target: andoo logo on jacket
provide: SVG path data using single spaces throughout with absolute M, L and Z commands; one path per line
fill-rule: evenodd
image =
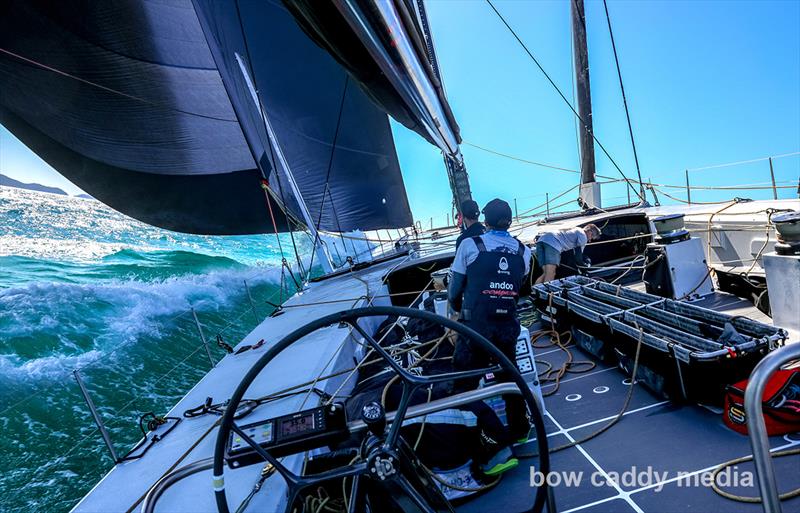
M 498 269 L 497 273 L 500 274 L 504 274 L 509 275 L 511 271 L 508 271 L 509 265 L 507 258 L 503 256 L 499 260 L 498 265 Z
M 488 283 L 489 289 L 485 289 L 480 293 L 494 297 L 513 297 L 518 295 L 518 293 L 515 289 L 514 285 L 505 281 L 492 281 Z

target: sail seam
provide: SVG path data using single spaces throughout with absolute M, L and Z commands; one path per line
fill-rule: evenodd
M 223 122 L 232 123 L 239 122 L 236 120 L 222 118 L 179 109 L 166 104 L 155 102 L 108 87 L 75 75 L 29 58 L 23 56 L 4 48 L 0 48 L 0 52 L 14 58 L 47 71 L 72 79 L 85 84 L 105 91 L 114 94 L 155 107 L 161 108 L 182 114 Z

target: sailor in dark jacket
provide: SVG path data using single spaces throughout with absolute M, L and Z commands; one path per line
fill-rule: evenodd
M 451 307 L 459 313 L 459 320 L 485 337 L 513 361 L 515 361 L 515 345 L 520 332 L 520 325 L 516 312 L 516 304 L 524 278 L 530 272 L 531 250 L 507 232 L 512 220 L 511 207 L 504 201 L 495 198 L 482 209 L 488 232 L 465 240 L 456 253 L 450 276 L 448 295 Z M 516 466 L 518 462 L 509 446 L 515 441 L 526 440 L 530 429 L 524 402 L 519 395 L 504 396 L 509 428 L 487 434 L 482 430 L 482 441 L 491 455 L 482 465 L 485 475 L 496 475 Z M 457 341 L 454 357 L 454 366 L 457 371 L 491 366 L 490 356 L 463 338 Z M 458 391 L 477 388 L 479 377 L 456 384 Z M 476 415 L 485 417 L 485 411 L 475 411 Z M 498 376 L 499 381 L 508 378 L 504 376 Z M 490 425 L 500 423 L 489 420 Z
M 461 209 L 460 211 L 463 218 L 462 232 L 456 240 L 456 250 L 458 249 L 463 241 L 468 238 L 483 234 L 485 230 L 484 226 L 479 222 L 480 210 L 478 204 L 473 200 L 465 200 L 461 205 Z

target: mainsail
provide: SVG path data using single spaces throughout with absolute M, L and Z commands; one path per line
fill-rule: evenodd
M 263 2 L 122 1 L 94 2 L 32 0 L 0 3 L 0 122 L 49 164 L 94 197 L 143 222 L 178 231 L 207 234 L 272 233 L 274 220 L 279 231 L 290 229 L 289 217 L 304 219 L 286 174 L 291 171 L 315 225 L 331 231 L 410 226 L 411 217 L 387 118 L 356 86 L 345 89 L 347 73 L 324 51 L 311 42 L 280 5 Z M 238 58 L 251 70 L 263 105 L 253 102 L 246 84 L 228 80 L 242 72 L 229 65 Z M 212 25 L 201 26 L 200 18 L 216 5 L 227 12 L 215 12 Z M 273 193 L 269 207 L 260 185 L 266 178 Z M 272 119 L 273 139 L 265 131 L 262 114 Z M 286 167 L 275 159 L 276 143 L 284 153 Z M 213 39 L 238 33 L 241 40 Z

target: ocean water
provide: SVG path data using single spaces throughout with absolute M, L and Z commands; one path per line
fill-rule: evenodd
M 213 341 L 218 332 L 233 346 L 256 325 L 243 282 L 249 284 L 260 318 L 271 312 L 265 300 L 276 301 L 281 293 L 281 257 L 275 236 L 204 237 L 173 233 L 136 222 L 95 201 L 0 187 L 0 456 L 0 511 L 60 512 L 69 510 L 113 465 L 74 379 L 73 369 L 79 370 L 107 426 L 118 452 L 123 454 L 142 437 L 136 421 L 145 412 L 165 413 L 207 371 L 210 365 L 189 309 L 194 307 L 208 338 Z M 300 253 L 307 253 L 311 242 L 300 237 Z M 216 361 L 225 353 L 212 344 L 212 355 Z M 281 237 L 284 249 L 291 248 L 291 240 Z

